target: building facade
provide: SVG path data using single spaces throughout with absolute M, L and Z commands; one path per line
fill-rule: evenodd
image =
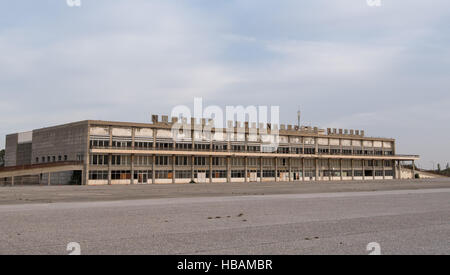
M 338 180 L 361 180 L 394 179 L 400 177 L 400 162 L 417 160 L 418 156 L 396 154 L 395 140 L 388 138 L 365 137 L 364 131 L 336 129 L 321 129 L 314 127 L 296 127 L 292 126 L 249 123 L 228 123 L 227 129 L 215 129 L 209 121 L 192 119 L 180 121 L 176 118 L 160 117 L 154 115 L 150 124 L 100 121 L 84 121 L 35 130 L 25 133 L 14 134 L 6 136 L 6 166 L 51 167 L 66 163 L 78 163 L 80 168 L 81 183 L 86 185 L 188 183 L 291 181 Z M 51 184 L 66 184 L 73 176 L 73 171 L 61 171 L 57 177 L 52 176 Z M 50 174 L 41 169 L 38 182 L 50 182 Z M 277 142 L 273 145 L 274 136 Z

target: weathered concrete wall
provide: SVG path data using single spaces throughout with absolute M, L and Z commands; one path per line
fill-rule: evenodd
M 64 156 L 67 156 L 67 161 L 74 161 L 83 160 L 83 156 L 87 153 L 86 150 L 87 141 L 88 123 L 86 122 L 70 124 L 54 127 L 35 130 L 33 132 L 32 159 L 32 163 L 42 163 L 42 157 L 43 157 L 47 160 L 50 156 L 50 162 L 53 162 L 53 156 L 58 161 L 60 156 L 64 162 Z
M 22 144 L 18 144 L 17 147 L 16 161 L 16 165 L 29 165 L 31 164 L 32 148 L 32 143 L 24 143 Z
M 5 155 L 5 167 L 11 166 L 15 166 L 16 165 L 17 155 L 18 135 L 19 134 L 11 134 L 6 136 Z
M 69 184 L 72 177 L 73 171 L 66 171 L 68 172 L 64 172 L 52 173 L 50 177 L 50 185 L 67 185 Z M 43 185 L 48 185 L 48 174 L 42 174 L 40 181 L 40 184 Z

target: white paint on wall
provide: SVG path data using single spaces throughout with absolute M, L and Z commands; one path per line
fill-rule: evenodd
M 365 140 L 364 142 L 363 140 L 363 146 L 366 147 L 373 147 L 373 143 L 374 142 L 370 141 Z
M 18 133 L 18 142 L 19 144 L 23 143 L 27 143 L 32 142 L 32 131 L 30 131 L 26 132 Z
M 118 137 L 131 137 L 132 135 L 132 133 L 131 128 L 112 128 L 112 135 Z
M 326 138 L 319 138 L 318 140 L 318 144 L 321 145 L 327 145 L 329 144 L 329 140 Z
M 158 129 L 157 132 L 157 138 L 172 138 L 172 131 L 168 130 Z
M 339 139 L 330 139 L 330 145 L 337 146 L 341 145 L 339 143 Z
M 135 129 L 135 137 L 147 137 L 152 138 L 153 136 L 153 129 L 147 128 L 139 128 Z
M 361 146 L 362 144 L 360 140 L 352 140 L 352 146 Z

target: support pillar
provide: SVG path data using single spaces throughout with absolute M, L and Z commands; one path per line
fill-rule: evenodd
M 48 173 L 47 184 L 49 187 L 51 184 L 51 173 Z
M 376 178 L 376 174 L 375 172 L 376 168 L 376 165 L 375 167 L 376 160 L 373 160 L 372 166 L 373 180 L 377 179 Z
M 212 183 L 212 175 L 213 171 L 212 164 L 213 158 L 211 155 L 209 158 L 209 182 Z
M 131 154 L 130 159 L 130 174 L 131 172 L 130 183 L 131 185 L 134 184 L 134 156 L 135 155 Z
M 412 160 L 412 179 L 415 179 L 415 162 L 416 161 Z
M 175 184 L 176 180 L 176 156 L 174 156 L 176 155 L 172 156 L 172 183 Z
M 383 180 L 387 179 L 386 178 L 386 173 L 385 164 L 385 160 L 382 160 L 382 164 L 383 176 Z
M 11 186 L 13 187 L 15 183 L 15 178 L 13 175 L 11 178 Z
M 244 160 L 245 164 L 244 162 L 245 167 L 244 170 L 245 181 L 247 184 L 248 180 L 248 157 L 245 157 Z
M 363 158 L 362 163 L 362 177 L 364 181 L 365 179 L 365 161 Z
M 399 159 L 398 164 L 398 168 L 399 174 L 398 179 L 402 180 L 400 179 L 402 179 L 401 168 L 401 162 Z
M 108 157 L 108 185 L 111 185 L 112 183 L 112 154 L 109 154 Z
M 333 173 L 331 172 L 334 172 L 334 169 L 332 169 L 331 164 L 331 159 L 328 159 L 328 169 L 329 177 L 329 181 L 332 181 L 332 175 Z
M 343 181 L 343 160 L 341 159 L 339 159 L 340 171 L 340 180 Z
M 292 166 L 291 161 L 292 163 L 292 158 L 287 159 L 289 160 L 289 180 L 287 181 L 292 182 Z
M 351 159 L 351 170 L 352 176 L 351 174 L 352 180 L 354 180 L 354 173 L 355 175 L 354 166 L 354 159 Z
M 278 182 L 278 160 L 279 159 L 275 158 L 275 182 Z
M 227 182 L 231 183 L 231 160 L 229 156 L 225 159 L 227 159 Z
M 305 181 L 305 165 L 304 160 L 306 159 L 302 158 L 302 181 Z
M 396 160 L 392 160 L 391 166 L 393 173 L 393 179 L 398 179 L 398 175 L 397 170 Z
M 155 184 L 156 183 L 155 176 L 155 172 L 156 174 L 155 167 L 156 157 L 154 154 L 152 157 L 152 184 Z
M 264 158 L 260 157 L 260 182 L 263 182 L 263 159 Z
M 194 156 L 191 156 L 191 181 L 194 182 L 195 180 L 194 175 L 195 177 L 194 172 L 194 163 L 195 159 Z
M 315 160 L 315 180 L 318 181 L 319 179 L 319 169 L 318 165 L 320 164 L 318 164 L 319 162 L 317 157 Z

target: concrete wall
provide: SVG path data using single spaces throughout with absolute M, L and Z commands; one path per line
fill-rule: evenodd
M 81 122 L 79 123 L 69 124 L 60 126 L 35 130 L 33 132 L 32 159 L 32 164 L 42 163 L 42 157 L 50 157 L 52 162 L 53 156 L 54 156 L 58 162 L 58 157 L 61 156 L 64 162 L 64 156 L 67 155 L 69 161 L 76 161 L 83 160 L 83 157 L 86 153 L 88 125 L 87 122 Z M 38 157 L 39 162 L 35 161 Z
M 5 153 L 5 167 L 11 166 L 15 166 L 16 165 L 17 155 L 18 135 L 19 134 L 11 134 L 6 136 Z
M 28 143 L 18 144 L 17 147 L 16 161 L 16 165 L 30 165 L 32 162 L 31 155 L 32 157 L 32 143 L 30 142 Z

